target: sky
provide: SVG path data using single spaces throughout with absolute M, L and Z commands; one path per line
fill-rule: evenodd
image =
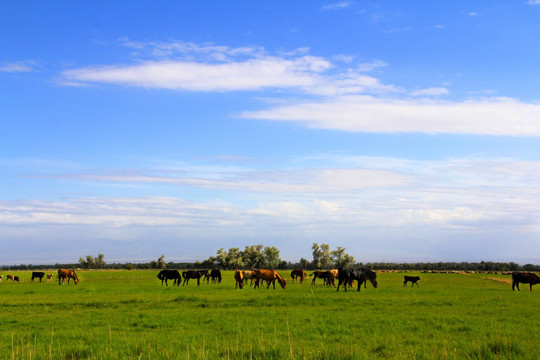
M 49 264 L 75 262 L 81 257 L 103 253 L 107 262 L 137 262 L 155 260 L 163 254 L 166 261 L 201 261 L 216 254 L 217 249 L 260 244 L 277 247 L 284 261 L 312 260 L 312 243 L 342 247 L 359 262 L 497 261 L 540 264 L 540 26 L 540 1 L 293 1 L 27 1 L 0 1 L 0 264 Z

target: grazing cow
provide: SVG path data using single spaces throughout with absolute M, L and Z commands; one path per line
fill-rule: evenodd
M 45 273 L 43 272 L 32 272 L 31 282 L 32 280 L 33 282 L 35 278 L 38 278 L 41 283 L 43 276 L 44 278 Z
M 338 281 L 339 279 L 337 290 L 337 292 L 342 284 L 347 292 L 347 284 L 350 284 L 350 280 L 355 280 L 358 282 L 358 286 L 357 291 L 360 291 L 361 285 L 368 280 L 370 281 L 375 288 L 377 288 L 376 273 L 368 269 L 341 269 L 340 267 L 338 274 Z
M 3 279 L 3 275 L 0 275 L 0 281 L 1 283 Z
M 238 288 L 243 289 L 244 281 L 244 272 L 239 270 L 236 270 L 234 276 L 234 277 L 236 281 L 235 289 Z
M 417 282 L 421 278 L 418 276 L 409 276 L 405 275 L 404 278 L 404 287 L 408 286 L 407 285 L 407 282 L 411 282 L 411 287 L 412 287 L 416 284 L 418 288 L 419 286 Z
M 11 280 L 13 283 L 14 279 L 14 276 L 12 275 L 6 275 L 7 278 L 6 281 L 9 280 Z
M 291 277 L 293 281 L 293 282 L 297 282 L 297 281 L 302 284 L 304 280 L 307 276 L 307 274 L 304 270 L 300 268 L 295 268 L 291 273 Z
M 73 279 L 76 286 L 78 284 L 79 280 L 74 270 L 70 269 L 58 269 L 58 275 L 59 285 L 67 280 L 67 284 L 69 285 L 70 278 L 71 279 Z
M 48 283 L 51 282 L 52 278 L 53 278 L 53 274 L 47 274 L 47 281 Z
M 254 271 L 256 275 L 256 280 L 254 288 L 260 287 L 259 286 L 261 281 L 267 281 L 267 289 L 269 288 L 270 284 L 273 284 L 273 288 L 275 289 L 275 281 L 277 280 L 280 285 L 283 289 L 286 289 L 286 282 L 282 276 L 276 271 L 274 270 L 270 270 L 258 269 Z
M 189 280 L 192 279 L 197 279 L 197 284 L 199 287 L 200 283 L 200 278 L 208 275 L 208 271 L 206 270 L 190 270 L 182 272 L 182 275 L 184 279 L 183 286 L 187 284 L 188 286 L 189 284 Z
M 517 287 L 518 291 L 520 291 L 519 287 L 519 283 L 528 283 L 530 286 L 530 291 L 532 291 L 532 286 L 535 284 L 540 284 L 540 277 L 534 273 L 523 273 L 516 272 L 512 273 L 512 290 L 515 290 L 514 287 Z
M 222 278 L 221 271 L 218 269 L 212 269 L 210 273 L 210 278 L 211 276 L 212 283 L 216 283 L 221 284 L 222 282 Z
M 18 276 L 14 276 L 13 279 L 14 282 L 19 282 L 19 277 Z
M 173 286 L 176 284 L 178 287 L 180 283 L 182 278 L 178 270 L 172 269 L 164 269 L 159 272 L 157 276 L 159 280 L 161 280 L 163 286 L 163 282 L 165 282 L 165 285 L 168 286 L 167 280 L 171 279 L 175 280 L 173 282 Z

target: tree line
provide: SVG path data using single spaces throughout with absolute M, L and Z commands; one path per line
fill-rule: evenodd
M 293 263 L 281 260 L 279 249 L 273 246 L 264 246 L 260 244 L 247 246 L 242 250 L 236 247 L 227 249 L 221 248 L 217 250 L 215 256 L 211 256 L 203 261 L 189 262 L 166 262 L 163 253 L 158 259 L 145 263 L 106 263 L 104 254 L 100 253 L 96 256 L 88 255 L 79 258 L 79 262 L 70 264 L 40 265 L 8 265 L 0 266 L 0 270 L 27 270 L 59 268 L 106 269 L 123 269 L 127 270 L 142 269 L 207 269 L 218 268 L 224 270 L 259 268 L 280 269 L 288 269 L 301 268 L 308 270 L 354 267 L 365 267 L 375 270 L 397 270 L 420 271 L 424 270 L 439 271 L 450 271 L 454 270 L 473 271 L 540 271 L 540 265 L 527 264 L 522 266 L 514 262 L 493 262 L 489 261 L 473 262 L 426 262 L 404 263 L 370 262 L 366 263 L 356 262 L 353 256 L 346 253 L 346 249 L 338 246 L 333 251 L 328 244 L 312 243 L 312 260 L 302 258 L 297 262 Z

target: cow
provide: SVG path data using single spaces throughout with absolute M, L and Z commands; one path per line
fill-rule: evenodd
M 519 292 L 520 291 L 519 287 L 519 283 L 528 283 L 530 286 L 530 291 L 532 291 L 532 286 L 535 284 L 540 284 L 540 277 L 534 273 L 523 273 L 516 272 L 512 273 L 512 290 L 514 291 L 516 286 Z
M 19 282 L 19 277 L 18 276 L 14 276 L 13 279 L 14 282 Z
M 59 285 L 67 280 L 67 284 L 69 285 L 70 278 L 71 279 L 73 279 L 76 286 L 78 284 L 79 280 L 74 270 L 70 269 L 58 269 L 58 277 Z
M 14 276 L 10 274 L 9 274 L 7 275 L 6 276 L 6 281 L 9 280 L 11 280 L 13 283 L 14 279 Z
M 47 274 L 47 281 L 48 283 L 51 282 L 52 278 L 53 278 L 53 274 Z
M 0 275 L 0 281 L 1 283 L 3 279 L 3 275 Z
M 407 282 L 411 282 L 411 287 L 412 287 L 416 284 L 418 288 L 419 286 L 417 282 L 421 278 L 418 276 L 409 276 L 405 275 L 404 278 L 404 287 L 408 286 L 407 285 Z
M 41 283 L 43 276 L 44 278 L 45 273 L 43 272 L 39 272 L 39 271 L 37 272 L 32 272 L 31 282 L 32 280 L 33 282 L 35 278 L 38 278 Z

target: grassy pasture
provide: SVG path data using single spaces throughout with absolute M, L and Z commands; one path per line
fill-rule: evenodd
M 155 271 L 79 271 L 80 285 L 59 286 L 57 282 L 30 283 L 30 272 L 10 272 L 20 277 L 21 283 L 0 282 L 0 359 L 379 359 L 536 359 L 540 353 L 538 305 L 540 301 L 540 286 L 530 292 L 524 284 L 520 293 L 511 291 L 510 277 L 501 275 L 420 274 L 419 288 L 403 287 L 403 273 L 378 273 L 379 289 L 374 289 L 370 284 L 359 293 L 355 291 L 344 292 L 323 286 L 319 278 L 316 285 L 291 283 L 288 270 L 281 272 L 288 281 L 287 289 L 275 288 L 255 290 L 248 286 L 242 290 L 235 290 L 232 272 L 224 272 L 223 285 L 197 285 L 193 280 L 185 287 L 162 287 Z

